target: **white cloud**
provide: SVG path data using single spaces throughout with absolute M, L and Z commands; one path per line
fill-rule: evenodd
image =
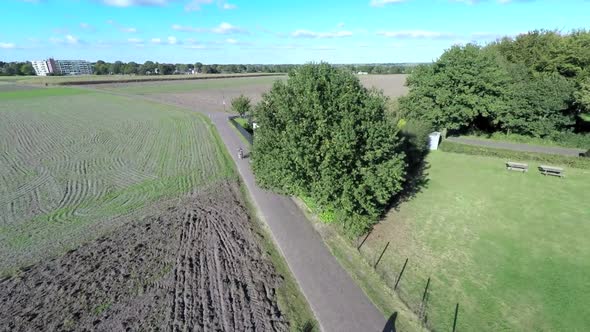
M 161 43 L 161 39 L 159 38 L 153 38 L 152 37 L 151 42 L 155 44 L 159 44 Z
M 237 27 L 225 22 L 224 22 L 219 25 L 219 26 L 212 29 L 211 28 L 211 32 L 219 34 L 242 33 L 246 32 L 244 29 Z
M 232 38 L 228 38 L 227 40 L 226 38 L 226 42 L 230 44 L 237 44 L 238 42 L 237 40 Z
M 13 43 L 10 43 L 0 42 L 0 49 L 13 49 L 17 46 Z
M 227 3 L 224 3 L 222 7 L 225 10 L 229 10 L 236 9 L 237 7 L 236 5 Z
M 65 38 L 66 42 L 70 44 L 77 44 L 79 43 L 79 39 L 71 35 L 66 35 Z
M 106 23 L 115 27 L 120 31 L 126 33 L 136 33 L 138 30 L 136 28 L 132 27 L 126 27 L 113 20 L 107 20 Z
M 188 11 L 197 11 L 201 9 L 201 5 L 206 4 L 210 4 L 214 1 L 212 0 L 193 0 L 186 4 L 185 6 L 185 10 Z
M 80 28 L 87 31 L 95 31 L 95 30 L 94 26 L 91 25 L 87 23 L 83 22 L 79 24 Z
M 134 44 L 138 44 L 143 42 L 143 40 L 139 38 L 129 38 L 126 40 L 130 43 Z
M 137 31 L 137 29 L 132 27 L 122 27 L 119 29 L 121 32 L 130 33 L 136 33 Z
M 450 33 L 433 31 L 421 30 L 403 30 L 399 31 L 381 31 L 376 34 L 386 37 L 393 38 L 432 38 L 436 39 L 445 38 L 452 38 L 456 37 L 455 34 Z
M 171 1 L 167 0 L 101 0 L 102 3 L 106 5 L 119 7 L 142 6 L 160 6 L 168 4 Z
M 404 1 L 406 0 L 371 0 L 370 5 L 370 6 L 375 7 L 382 7 L 386 5 L 405 2 Z
M 173 45 L 177 44 L 178 42 L 177 38 L 173 36 L 170 36 L 166 39 L 168 40 L 168 44 Z
M 295 31 L 291 33 L 291 36 L 298 38 L 333 38 L 348 37 L 353 35 L 354 34 L 350 31 L 346 31 L 326 32 L 317 32 L 306 30 L 301 29 Z
M 177 24 L 172 25 L 172 29 L 177 31 L 190 32 L 207 32 L 219 34 L 225 34 L 244 33 L 248 33 L 244 28 L 237 27 L 223 21 L 219 26 L 212 28 L 202 28 L 196 27 L 184 26 Z

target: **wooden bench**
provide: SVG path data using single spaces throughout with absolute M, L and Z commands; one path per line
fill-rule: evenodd
M 508 161 L 507 163 L 506 161 L 506 169 L 509 170 L 519 171 L 523 172 L 527 172 L 528 170 L 528 164 L 512 162 Z
M 544 175 L 549 175 L 561 177 L 564 177 L 564 169 L 559 167 L 550 166 L 544 165 L 540 165 L 538 168 L 540 172 Z

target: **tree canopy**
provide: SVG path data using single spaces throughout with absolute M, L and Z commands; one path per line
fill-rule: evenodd
M 418 66 L 408 78 L 409 95 L 400 100 L 400 107 L 408 116 L 427 121 L 437 128 L 463 132 L 473 130 L 510 133 L 543 137 L 562 132 L 581 131 L 580 119 L 586 118 L 583 114 L 590 114 L 589 80 L 590 74 L 590 33 L 582 30 L 563 35 L 554 31 L 535 31 L 512 38 L 501 39 L 484 47 L 472 44 L 450 47 L 434 64 Z
M 286 81 L 276 81 L 270 91 L 264 95 L 256 110 L 256 116 L 259 127 L 254 135 L 253 166 L 257 181 L 262 187 L 278 189 L 284 192 L 309 197 L 325 211 L 333 211 L 337 220 L 348 234 L 357 235 L 367 230 L 383 211 L 394 195 L 402 189 L 406 165 L 395 123 L 386 114 L 386 99 L 380 92 L 366 89 L 355 76 L 348 71 L 323 63 L 305 65 L 291 72 Z

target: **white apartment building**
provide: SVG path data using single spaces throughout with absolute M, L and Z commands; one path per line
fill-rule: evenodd
M 31 61 L 35 71 L 38 76 L 47 76 L 48 74 L 65 75 L 88 75 L 92 74 L 92 66 L 89 62 L 81 60 L 56 60 L 49 58 L 50 59 L 39 61 Z
M 92 74 L 92 66 L 89 62 L 81 60 L 56 60 L 57 68 L 58 72 L 64 75 L 88 75 Z
M 42 60 L 38 60 L 36 61 L 31 61 L 33 67 L 37 76 L 46 76 L 51 72 L 48 65 L 48 61 Z

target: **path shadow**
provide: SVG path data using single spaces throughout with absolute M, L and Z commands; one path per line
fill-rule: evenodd
M 396 332 L 396 327 L 395 325 L 397 317 L 398 312 L 394 312 L 389 318 L 386 323 L 386 324 L 383 329 L 383 332 Z

